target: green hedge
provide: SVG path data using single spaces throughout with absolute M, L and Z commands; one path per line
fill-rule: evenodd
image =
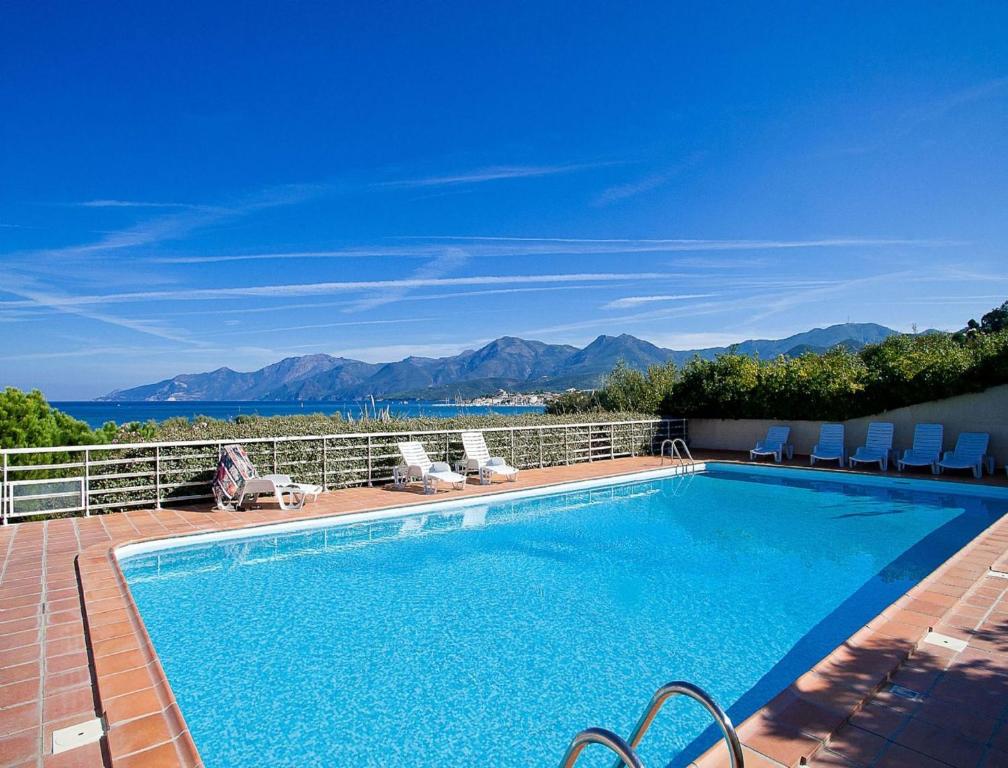
M 765 361 L 731 353 L 712 361 L 694 360 L 687 364 L 663 398 L 659 412 L 690 417 L 843 420 L 984 389 L 1008 382 L 1008 330 L 996 333 L 961 337 L 952 334 L 898 335 L 853 354 L 840 347 L 823 354 L 807 353 L 797 357 Z

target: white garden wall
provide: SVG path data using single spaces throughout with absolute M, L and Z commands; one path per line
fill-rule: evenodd
M 894 447 L 900 451 L 912 443 L 914 424 L 924 422 L 944 423 L 945 448 L 950 450 L 954 446 L 958 433 L 965 431 L 989 432 L 991 436 L 990 449 L 999 467 L 1008 462 L 1008 385 L 1002 385 L 980 392 L 915 405 L 845 422 L 847 447 L 850 452 L 864 442 L 868 423 L 872 421 L 889 421 L 895 424 Z M 757 440 L 765 437 L 768 426 L 775 424 L 790 424 L 792 441 L 797 454 L 807 454 L 816 442 L 821 422 L 749 419 L 728 420 L 691 418 L 688 423 L 690 446 L 696 449 L 741 451 L 750 449 Z

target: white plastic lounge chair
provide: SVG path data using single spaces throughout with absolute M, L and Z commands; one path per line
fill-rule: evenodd
M 461 433 L 462 440 L 465 451 L 465 456 L 455 468 L 465 474 L 472 471 L 478 472 L 481 484 L 491 484 L 495 475 L 516 482 L 519 470 L 508 465 L 503 457 L 491 457 L 482 432 L 473 431 Z
M 849 466 L 853 469 L 856 463 L 878 463 L 880 471 L 887 471 L 889 459 L 892 452 L 892 446 L 894 427 L 893 423 L 879 422 L 873 422 L 869 424 L 865 445 L 858 447 L 853 455 L 849 459 Z
M 946 469 L 971 469 L 976 479 L 982 478 L 984 468 L 988 463 L 987 451 L 989 443 L 989 433 L 969 432 L 959 433 L 954 451 L 946 451 L 938 465 L 940 471 Z
M 844 424 L 834 423 L 821 425 L 819 438 L 810 455 L 810 465 L 814 465 L 816 461 L 838 461 L 840 467 L 844 466 L 846 455 L 844 442 L 845 434 Z
M 436 493 L 436 482 L 449 483 L 459 489 L 463 488 L 466 480 L 464 476 L 452 471 L 450 465 L 446 462 L 434 462 L 430 459 L 421 442 L 398 442 L 398 447 L 403 459 L 403 464 L 395 468 L 393 475 L 395 485 L 402 487 L 411 481 L 417 479 L 423 482 L 424 493 Z
M 768 430 L 765 440 L 757 442 L 755 447 L 750 452 L 750 458 L 755 459 L 761 456 L 773 456 L 776 463 L 780 463 L 784 454 L 790 459 L 793 458 L 793 446 L 789 443 L 790 427 L 786 426 L 772 426 Z
M 943 442 L 943 424 L 916 424 L 914 434 L 913 447 L 905 450 L 903 456 L 897 461 L 897 467 L 900 472 L 907 466 L 919 467 L 924 466 L 930 467 L 933 474 L 939 474 L 938 464 Z
M 281 508 L 285 510 L 300 509 L 307 500 L 314 500 L 325 490 L 322 486 L 294 482 L 288 475 L 274 474 L 260 476 L 244 449 L 240 445 L 230 444 L 222 447 L 212 488 L 218 509 L 231 510 L 242 507 L 246 497 L 256 498 L 260 495 L 275 495 Z
M 256 477 L 245 480 L 240 489 L 236 506 L 241 508 L 246 497 L 252 497 L 253 500 L 260 495 L 274 495 L 282 510 L 296 510 L 302 508 L 306 501 L 310 500 L 314 501 L 323 491 L 323 486 L 294 482 L 290 476 L 281 474 L 271 474 Z

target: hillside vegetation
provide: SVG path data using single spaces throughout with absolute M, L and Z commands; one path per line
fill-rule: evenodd
M 673 363 L 652 366 L 643 373 L 620 363 L 597 391 L 571 393 L 550 404 L 550 413 L 573 413 L 597 410 L 632 410 L 682 417 L 842 420 L 975 391 L 1008 382 L 1008 301 L 985 315 L 980 322 L 972 320 L 962 332 L 895 335 L 854 352 L 840 345 L 823 353 L 809 352 L 792 357 L 780 356 L 766 360 L 732 350 L 710 361 L 696 356 L 680 368 Z

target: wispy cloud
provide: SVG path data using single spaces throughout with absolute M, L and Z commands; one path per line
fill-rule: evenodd
M 763 303 L 759 311 L 749 317 L 749 322 L 759 322 L 769 317 L 786 311 L 792 308 L 822 301 L 826 297 L 875 284 L 894 283 L 913 278 L 916 273 L 911 271 L 873 275 L 837 281 L 831 284 L 786 293 Z
M 695 319 L 705 316 L 737 317 L 740 312 L 744 314 L 744 322 L 748 326 L 795 307 L 821 304 L 826 297 L 862 291 L 869 286 L 920 280 L 920 276 L 910 272 L 899 272 L 873 275 L 859 278 L 844 278 L 825 281 L 764 282 L 754 291 L 740 292 L 732 296 L 718 295 L 710 300 L 676 302 L 672 307 L 656 308 L 618 316 L 608 315 L 519 331 L 520 335 L 554 336 L 598 329 L 608 333 L 618 332 L 619 329 L 645 325 L 649 328 L 662 328 L 661 322 L 679 318 Z
M 399 301 L 430 301 L 442 299 L 456 299 L 479 296 L 505 295 L 565 291 L 610 290 L 610 285 L 574 283 L 552 286 L 518 287 L 455 291 L 443 293 L 427 293 L 403 296 Z M 288 304 L 261 306 L 257 305 L 214 307 L 196 310 L 161 312 L 161 316 L 221 315 L 273 313 L 289 309 L 306 311 L 334 307 L 347 307 L 354 303 L 344 300 L 307 303 L 301 302 Z M 3 310 L 9 313 L 24 312 L 24 310 Z M 33 313 L 31 317 L 42 316 Z
M 432 176 L 376 182 L 373 186 L 391 188 L 414 188 L 450 186 L 476 184 L 512 179 L 552 176 L 607 166 L 615 163 L 605 162 L 552 165 L 501 165 L 485 167 L 456 174 Z
M 93 242 L 8 254 L 8 266 L 18 263 L 30 266 L 42 260 L 48 261 L 86 256 L 157 244 L 177 239 L 211 225 L 251 214 L 264 209 L 298 203 L 320 193 L 324 186 L 288 184 L 271 187 L 238 197 L 222 205 L 214 206 L 196 206 L 178 204 L 179 210 L 158 215 L 129 227 L 106 233 Z M 107 201 L 90 201 L 105 204 L 116 203 L 131 205 L 130 201 Z M 154 207 L 166 207 L 158 204 Z
M 941 247 L 964 245 L 964 241 L 939 239 L 919 239 L 851 236 L 816 239 L 751 240 L 747 239 L 720 240 L 708 239 L 609 239 L 460 236 L 447 236 L 434 238 L 400 238 L 419 241 L 414 245 L 364 246 L 331 249 L 243 254 L 215 254 L 148 258 L 147 263 L 166 264 L 202 264 L 227 262 L 284 260 L 378 258 L 436 258 L 454 243 L 467 242 L 466 253 L 472 258 L 490 258 L 532 256 L 576 256 L 633 253 L 680 253 L 722 251 L 765 251 L 834 248 Z M 683 264 L 696 264 L 684 260 Z M 717 269 L 719 264 L 709 265 Z
M 463 249 L 456 247 L 451 247 L 438 254 L 435 258 L 414 271 L 411 277 L 415 280 L 436 279 L 444 276 L 461 267 L 469 261 L 469 254 Z M 344 311 L 362 311 L 398 301 L 405 297 L 411 288 L 407 286 L 394 286 L 357 301 Z
M 437 240 L 494 243 L 504 243 L 524 246 L 527 253 L 558 252 L 581 253 L 611 253 L 634 252 L 764 250 L 808 248 L 873 247 L 902 246 L 937 247 L 966 245 L 965 241 L 948 239 L 925 239 L 882 237 L 850 236 L 803 239 L 776 239 L 770 240 L 748 239 L 633 238 L 575 238 L 553 237 L 475 236 L 438 236 Z
M 110 199 L 95 199 L 72 204 L 78 207 L 89 208 L 130 208 L 153 209 L 186 209 L 201 210 L 208 209 L 208 207 L 196 204 L 175 202 L 163 202 L 141 201 Z
M 633 181 L 611 186 L 598 195 L 593 204 L 597 206 L 604 206 L 619 202 L 659 188 L 663 186 L 687 170 L 694 167 L 706 156 L 706 152 L 695 152 L 676 164 Z
M 864 142 L 835 150 L 838 155 L 864 155 L 891 147 L 894 143 L 905 141 L 907 137 L 928 124 L 942 119 L 964 106 L 984 100 L 1008 87 L 1008 77 L 1000 77 L 973 84 L 917 104 L 890 118 L 885 125 L 878 126 Z
M 256 335 L 274 333 L 346 327 L 388 325 L 394 325 L 432 321 L 435 318 L 423 317 L 409 317 L 392 319 L 337 322 L 310 324 L 268 328 L 247 328 L 234 331 L 214 332 L 213 337 L 223 336 Z
M 1000 77 L 975 84 L 953 92 L 937 99 L 931 103 L 909 113 L 905 119 L 911 125 L 940 118 L 960 107 L 983 99 L 1008 87 L 1008 77 Z
M 68 297 L 29 287 L 18 287 L 6 284 L 3 291 L 21 297 L 23 305 L 40 307 L 126 329 L 145 335 L 165 340 L 196 346 L 203 343 L 167 327 L 156 321 L 123 317 L 92 309 L 88 306 L 71 303 L 66 303 Z
M 4 361 L 29 360 L 40 360 L 72 358 L 85 358 L 102 355 L 120 357 L 151 353 L 150 348 L 115 346 L 93 346 L 83 345 L 77 348 L 66 350 L 54 350 L 7 354 L 3 356 Z
M 667 279 L 675 276 L 665 273 L 571 273 L 536 275 L 497 275 L 442 278 L 412 278 L 366 281 L 347 281 L 218 288 L 197 288 L 173 290 L 143 291 L 58 297 L 54 295 L 48 299 L 48 306 L 63 307 L 156 300 L 177 300 L 181 301 L 226 299 L 237 297 L 266 297 L 313 296 L 361 291 L 370 291 L 401 288 L 542 284 L 612 282 Z M 10 301 L 0 303 L 0 309 L 32 305 L 36 301 Z
M 412 248 L 375 246 L 368 247 L 247 254 L 235 254 L 157 257 L 146 260 L 150 263 L 161 264 L 203 264 L 223 262 L 324 259 L 344 259 L 382 257 L 411 258 L 425 258 L 436 253 L 439 249 L 435 247 L 416 247 Z
M 611 186 L 601 192 L 593 203 L 598 206 L 603 206 L 615 203 L 661 187 L 675 176 L 677 172 L 664 172 L 644 177 L 632 182 Z
M 638 296 L 634 296 L 626 297 L 614 300 L 602 305 L 602 309 L 627 309 L 637 306 L 655 303 L 662 303 L 690 299 L 711 297 L 717 295 L 712 293 L 701 293 L 697 294 L 660 295 Z

